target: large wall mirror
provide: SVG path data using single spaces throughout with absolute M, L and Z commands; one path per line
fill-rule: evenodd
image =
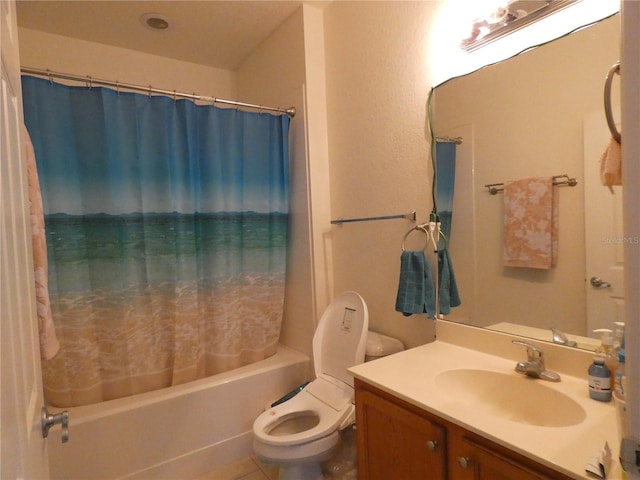
M 433 125 L 437 136 L 462 137 L 457 153 L 452 229 L 449 247 L 463 304 L 449 313 L 445 319 L 552 341 L 552 326 L 577 341 L 579 347 L 591 348 L 598 344 L 592 331 L 597 328 L 613 328 L 613 322 L 622 317 L 622 263 L 621 187 L 615 187 L 612 193 L 600 183 L 600 158 L 611 137 L 605 118 L 603 96 L 605 77 L 620 55 L 620 18 L 614 15 L 563 37 L 467 75 L 452 79 L 435 88 Z M 548 270 L 502 266 L 504 197 L 500 192 L 493 196 L 484 185 L 537 176 L 564 175 L 574 177 L 578 182 L 575 187 L 556 187 L 559 204 L 559 246 L 556 266 Z M 611 96 L 615 118 L 619 118 L 619 81 L 615 79 Z M 601 278 L 603 284 L 591 285 L 591 277 Z

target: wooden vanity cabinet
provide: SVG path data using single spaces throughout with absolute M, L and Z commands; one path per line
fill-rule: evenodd
M 418 408 L 400 401 L 395 398 L 356 379 L 356 422 L 359 480 L 411 480 L 415 479 L 426 480 L 446 480 L 446 431 L 443 425 L 433 421 Z
M 356 378 L 355 386 L 358 462 L 358 480 L 562 480 L 569 480 L 569 477 L 447 421 Z

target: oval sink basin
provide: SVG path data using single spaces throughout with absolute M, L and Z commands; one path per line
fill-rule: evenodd
M 461 369 L 459 370 L 448 370 L 437 375 L 435 381 L 440 391 L 454 398 L 456 402 L 510 421 L 537 426 L 554 427 L 567 427 L 581 423 L 586 417 L 586 412 L 580 405 L 568 396 L 544 385 L 544 380 L 535 379 L 515 373 L 511 375 L 498 372 L 475 369 Z

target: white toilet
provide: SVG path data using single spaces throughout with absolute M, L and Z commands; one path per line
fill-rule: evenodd
M 263 462 L 280 464 L 279 480 L 322 480 L 321 462 L 329 459 L 339 445 L 339 431 L 353 424 L 355 419 L 353 378 L 346 369 L 364 361 L 368 326 L 368 310 L 363 298 L 355 292 L 346 292 L 333 300 L 323 314 L 313 337 L 313 353 L 316 378 L 294 397 L 267 410 L 257 417 L 253 425 L 254 438 L 253 447 L 256 454 Z

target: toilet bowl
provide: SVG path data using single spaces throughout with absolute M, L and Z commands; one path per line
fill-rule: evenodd
M 339 445 L 341 430 L 355 423 L 355 413 L 353 379 L 346 369 L 364 361 L 368 324 L 368 310 L 363 298 L 355 292 L 347 292 L 335 298 L 323 313 L 313 338 L 313 356 L 316 379 L 309 383 L 300 393 L 260 414 L 253 424 L 254 439 L 253 444 L 254 451 L 262 462 L 279 464 L 279 480 L 322 480 L 321 462 L 330 458 Z

